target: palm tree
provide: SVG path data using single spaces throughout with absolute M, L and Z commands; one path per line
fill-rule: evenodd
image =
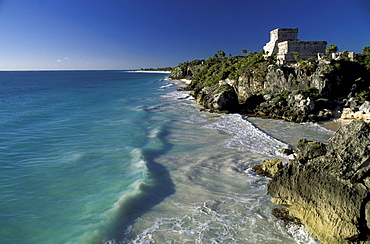
M 326 53 L 330 54 L 331 53 L 336 53 L 338 51 L 338 47 L 336 45 L 332 44 L 330 44 L 326 50 Z
M 370 46 L 364 46 L 362 50 L 363 54 L 369 54 L 370 52 Z
M 218 50 L 217 52 L 219 56 L 223 58 L 223 56 L 224 58 L 226 54 L 224 54 L 226 53 L 221 50 Z

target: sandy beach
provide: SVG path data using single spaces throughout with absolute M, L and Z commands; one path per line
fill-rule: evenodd
M 172 72 L 170 71 L 157 71 L 143 70 L 137 70 L 135 71 L 127 71 L 130 72 L 147 73 L 168 73 L 168 74 Z
M 329 130 L 336 131 L 340 127 L 347 124 L 351 122 L 353 120 L 334 119 L 336 120 L 327 121 L 318 123 L 327 129 Z

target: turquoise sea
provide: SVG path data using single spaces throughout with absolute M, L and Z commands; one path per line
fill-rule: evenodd
M 274 207 L 266 193 L 267 179 L 256 175 L 250 170 L 253 165 L 273 157 L 285 158 L 277 153 L 278 149 L 294 145 L 302 138 L 325 142 L 333 133 L 315 124 L 297 124 L 280 121 L 246 117 L 236 114 L 225 115 L 202 112 L 187 92 L 175 91 L 183 83 L 170 80 L 162 73 L 144 73 L 120 71 L 32 71 L 4 72 L 0 76 L 0 243 L 214 243 L 317 243 L 303 229 L 296 226 L 286 226 L 272 216 L 271 211 Z

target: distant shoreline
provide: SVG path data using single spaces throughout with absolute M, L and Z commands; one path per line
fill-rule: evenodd
M 126 71 L 129 72 L 146 73 L 168 73 L 168 74 L 172 72 L 170 71 L 158 71 L 152 70 L 154 71 L 146 70 L 135 70 L 133 71 Z

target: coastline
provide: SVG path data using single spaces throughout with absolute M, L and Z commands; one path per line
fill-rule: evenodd
M 172 72 L 170 71 L 157 71 L 143 70 L 136 70 L 132 71 L 126 71 L 128 72 L 143 73 L 164 73 L 169 74 Z
M 179 81 L 183 82 L 188 85 L 191 83 L 191 80 L 187 79 L 179 79 Z
M 342 126 L 346 125 L 353 121 L 352 119 L 343 119 L 337 118 L 339 119 L 335 119 L 328 121 L 319 122 L 318 124 L 319 124 L 325 128 L 329 130 L 336 131 Z
M 318 124 L 329 130 L 336 132 L 341 126 L 349 124 L 354 119 L 342 119 L 337 117 L 327 121 L 318 121 L 317 124 Z M 189 79 L 172 79 L 175 80 L 180 81 L 188 85 L 193 81 Z M 136 71 L 139 72 L 141 71 Z M 144 70 L 143 72 L 145 72 Z

